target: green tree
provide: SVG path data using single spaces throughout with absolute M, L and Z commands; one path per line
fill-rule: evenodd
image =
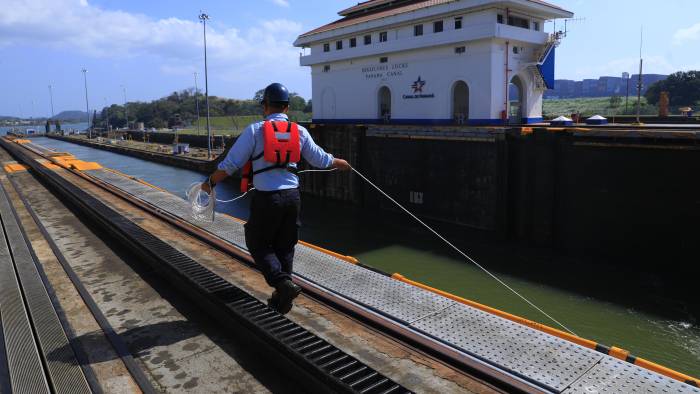
M 665 80 L 657 82 L 651 85 L 645 94 L 648 103 L 654 105 L 658 104 L 661 91 L 669 91 L 670 105 L 672 106 L 693 105 L 700 100 L 700 71 L 689 71 L 687 72 L 677 72 L 671 75 Z
M 306 100 L 302 97 L 300 96 L 296 93 L 291 93 L 290 96 L 290 100 L 289 109 L 292 111 L 303 111 L 306 107 Z
M 611 97 L 610 98 L 610 107 L 613 108 L 617 108 L 621 105 L 622 101 L 622 98 L 619 96 L 615 95 Z

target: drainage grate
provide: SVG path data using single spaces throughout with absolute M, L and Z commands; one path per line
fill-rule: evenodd
M 53 390 L 61 392 L 68 391 L 72 393 L 91 393 L 89 386 L 61 324 L 38 271 L 26 240 L 23 235 L 4 188 L 0 186 L 0 211 L 6 238 L 8 242 L 22 291 L 46 370 L 48 379 Z
M 138 386 L 144 394 L 148 394 L 155 393 L 154 388 L 142 370 L 134 360 L 126 345 L 121 338 L 114 330 L 76 274 L 46 229 L 27 199 L 19 192 L 20 188 L 12 177 L 7 177 L 15 189 L 18 190 L 18 194 L 26 209 L 33 219 L 54 254 L 100 327 Z M 80 360 L 84 365 L 86 374 L 91 371 L 87 360 Z M 99 391 L 97 384 L 91 385 L 94 391 Z M 0 386 L 0 393 L 6 392 Z
M 7 393 L 11 392 L 11 389 L 9 371 L 7 361 L 7 355 L 5 345 L 5 337 L 3 331 L 2 324 L 0 324 L 0 393 Z M 2 322 L 2 315 L 0 312 L 0 322 Z M 3 238 L 0 242 L 4 242 Z
M 21 290 L 11 255 L 4 232 L 0 225 L 0 310 L 10 379 L 12 383 L 12 391 L 19 393 L 48 393 L 49 389 L 33 335 L 29 319 L 24 303 Z
M 91 213 L 105 228 L 131 246 L 136 247 L 158 265 L 163 272 L 187 284 L 189 289 L 193 290 L 239 324 L 247 328 L 258 337 L 286 356 L 292 364 L 305 370 L 331 389 L 340 392 L 376 394 L 383 393 L 410 393 L 410 391 L 273 310 L 249 294 L 238 288 L 135 224 L 94 197 L 51 171 L 46 169 L 15 147 L 2 141 L 3 146 L 43 176 L 82 211 Z

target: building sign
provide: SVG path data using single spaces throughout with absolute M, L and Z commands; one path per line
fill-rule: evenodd
M 436 96 L 433 94 L 424 94 L 423 89 L 427 82 L 419 76 L 417 80 L 411 85 L 411 89 L 413 90 L 413 94 L 409 95 L 403 95 L 403 99 L 416 99 L 429 98 L 433 98 Z
M 376 66 L 372 66 L 364 67 L 361 70 L 364 75 L 366 79 L 378 79 L 390 77 L 399 77 L 403 75 L 403 70 L 408 69 L 408 63 L 398 63 L 393 65 L 384 64 Z

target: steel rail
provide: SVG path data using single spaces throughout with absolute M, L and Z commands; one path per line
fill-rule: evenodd
M 544 387 L 504 370 L 483 360 L 403 325 L 378 312 L 356 303 L 301 277 L 294 275 L 294 281 L 303 288 L 304 293 L 322 303 L 333 307 L 343 313 L 366 324 L 392 338 L 401 340 L 404 344 L 441 361 L 450 366 L 497 387 L 511 392 L 534 393 L 546 393 L 551 391 Z M 108 183 L 76 170 L 65 168 L 72 174 L 90 182 L 105 190 L 177 227 L 192 236 L 228 254 L 251 268 L 258 270 L 251 256 L 239 248 L 209 232 L 160 208 L 144 201 Z M 43 157 L 41 154 L 26 147 L 21 147 Z

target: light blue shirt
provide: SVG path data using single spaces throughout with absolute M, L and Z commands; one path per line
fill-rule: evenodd
M 264 149 L 264 144 L 262 128 L 264 121 L 250 124 L 238 138 L 223 161 L 219 164 L 218 169 L 224 171 L 230 176 L 240 169 L 252 158 L 262 153 Z M 271 191 L 297 188 L 299 184 L 298 176 L 285 169 L 281 168 L 264 172 L 254 176 L 254 185 L 257 190 L 266 191 Z M 310 134 L 304 127 L 299 126 L 299 132 L 302 157 L 310 164 L 315 167 L 324 169 L 330 167 L 334 159 L 332 155 L 327 153 L 314 142 Z M 262 157 L 253 162 L 253 172 L 268 167 L 274 164 L 266 162 Z M 277 121 L 289 121 L 286 114 L 277 113 L 269 116 L 264 120 Z M 296 168 L 296 164 L 289 165 Z

